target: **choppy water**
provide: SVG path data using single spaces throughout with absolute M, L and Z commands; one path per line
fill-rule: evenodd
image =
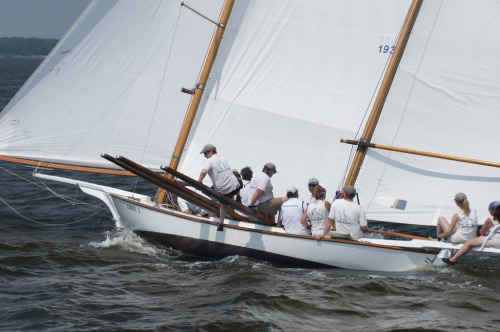
M 468 263 L 450 267 L 433 267 L 405 273 L 381 273 L 331 269 L 303 269 L 287 267 L 237 256 L 219 260 L 210 260 L 185 255 L 178 251 L 148 243 L 126 230 L 116 229 L 110 214 L 100 202 L 66 185 L 46 182 L 52 192 L 30 177 L 32 171 L 24 166 L 0 162 L 0 331 L 458 331 L 500 331 L 500 288 L 499 283 L 500 259 L 464 259 Z M 0 109 L 4 106 L 41 60 L 35 59 L 0 59 Z M 112 176 L 84 174 L 84 180 L 152 194 L 155 189 L 145 182 L 129 183 Z M 420 230 L 400 227 L 397 231 Z

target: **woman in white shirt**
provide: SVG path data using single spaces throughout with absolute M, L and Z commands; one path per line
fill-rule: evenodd
M 459 208 L 458 212 L 454 213 L 450 223 L 442 216 L 438 218 L 437 231 L 437 238 L 449 238 L 450 243 L 463 243 L 472 238 L 476 237 L 477 231 L 477 215 L 475 210 L 470 208 L 466 195 L 463 193 L 456 193 L 454 201 Z
M 308 217 L 311 222 L 311 232 L 313 236 L 323 234 L 330 209 L 331 205 L 329 201 L 325 201 L 326 193 L 326 189 L 319 185 L 317 185 L 313 191 L 313 195 L 315 199 L 312 203 L 309 204 L 301 219 L 301 224 L 305 227 L 307 227 L 306 220 Z
M 442 258 L 443 262 L 444 262 L 450 265 L 455 265 L 457 260 L 462 256 L 469 252 L 471 248 L 481 246 L 485 242 L 488 237 L 489 233 L 493 227 L 499 225 L 500 213 L 500 201 L 495 201 L 489 204 L 489 211 L 492 218 L 488 218 L 481 229 L 481 236 L 477 237 L 467 240 L 457 253 L 451 258 Z M 493 234 L 486 243 L 486 246 L 492 247 L 500 249 L 500 233 L 496 232 L 498 233 Z

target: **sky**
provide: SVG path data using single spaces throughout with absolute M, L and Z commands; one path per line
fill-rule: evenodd
M 80 14 L 87 6 L 91 0 L 0 0 L 0 37 L 23 37 L 27 38 L 31 37 L 60 39 Z

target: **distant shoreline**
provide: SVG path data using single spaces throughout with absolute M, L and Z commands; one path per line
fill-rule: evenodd
M 17 59 L 22 58 L 38 58 L 42 59 L 47 57 L 47 55 L 18 55 L 14 54 L 12 55 L 0 55 L 0 58 L 13 58 Z
M 57 39 L 29 38 L 15 37 L 2 37 L 0 40 L 0 57 L 4 57 L 8 58 L 13 57 L 42 57 L 48 55 L 55 46 L 59 40 Z

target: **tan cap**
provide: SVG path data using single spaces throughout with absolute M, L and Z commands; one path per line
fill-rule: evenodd
M 269 162 L 264 165 L 264 168 L 268 170 L 269 171 L 271 171 L 277 173 L 276 167 L 275 164 Z
M 216 150 L 216 147 L 214 145 L 210 144 L 206 144 L 203 148 L 203 150 L 199 153 L 202 154 L 203 154 L 210 151 L 215 150 Z
M 462 194 L 461 192 L 456 194 L 454 200 L 456 201 L 463 202 L 466 198 L 467 200 L 467 196 L 463 193 Z

